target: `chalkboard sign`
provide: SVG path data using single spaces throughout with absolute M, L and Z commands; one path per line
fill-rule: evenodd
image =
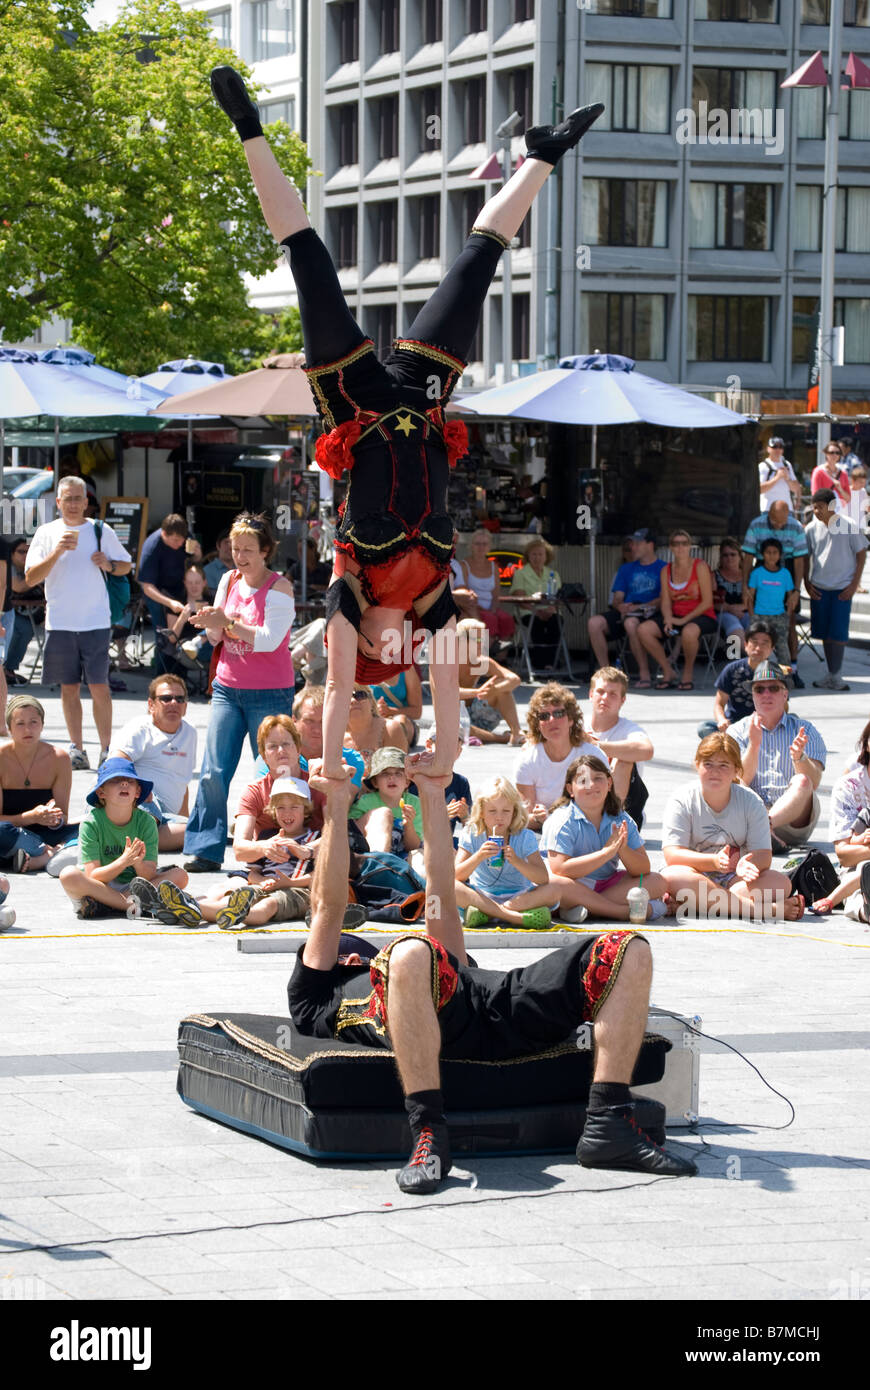
M 138 568 L 142 545 L 148 533 L 147 529 L 149 501 L 144 497 L 111 497 L 102 499 L 100 517 L 112 528 L 121 544 L 129 551 L 134 562 L 134 575 Z

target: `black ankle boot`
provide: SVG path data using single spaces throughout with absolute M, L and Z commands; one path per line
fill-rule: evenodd
M 647 1172 L 662 1176 L 688 1176 L 698 1173 L 694 1162 L 674 1155 L 659 1147 L 637 1123 L 635 1116 L 636 1105 L 632 1103 L 588 1112 L 585 1125 L 577 1147 L 577 1159 L 581 1166 Z
M 243 142 L 263 134 L 258 108 L 249 95 L 243 79 L 237 71 L 229 66 L 219 66 L 212 70 L 210 77 L 211 89 L 216 100 L 235 126 Z
M 414 1140 L 414 1148 L 408 1163 L 395 1175 L 400 1191 L 416 1195 L 429 1195 L 438 1189 L 441 1179 L 447 1176 L 451 1167 L 451 1161 L 447 1126 L 442 1124 L 426 1124 L 418 1129 L 412 1127 L 412 1136 Z
M 558 126 L 544 125 L 529 129 L 525 135 L 528 157 L 540 159 L 555 166 L 563 154 L 577 145 L 579 141 L 605 108 L 600 102 L 575 110 Z

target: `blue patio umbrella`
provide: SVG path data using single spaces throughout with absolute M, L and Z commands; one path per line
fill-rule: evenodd
M 53 418 L 55 437 L 55 473 L 59 463 L 59 424 L 61 418 L 143 417 L 147 415 L 154 403 L 152 391 L 136 393 L 128 388 L 128 379 L 117 374 L 126 389 L 120 389 L 85 373 L 86 364 L 74 366 L 40 360 L 31 352 L 12 349 L 0 349 L 0 481 L 1 485 L 5 445 L 3 421 L 44 415 Z
M 192 391 L 201 386 L 206 388 L 218 382 L 231 379 L 231 374 L 227 373 L 223 364 L 189 357 L 164 363 L 154 371 L 137 379 L 146 386 L 157 390 L 161 399 Z M 193 429 L 193 419 L 214 417 L 180 414 L 174 418 L 187 420 L 188 461 L 192 461 Z
M 511 418 L 592 427 L 591 468 L 597 469 L 597 426 L 643 421 L 670 428 L 719 428 L 747 423 L 746 417 L 681 388 L 635 371 L 635 361 L 617 354 L 597 353 L 562 358 L 557 368 L 524 377 L 458 400 L 460 412 L 500 418 Z M 590 530 L 590 601 L 595 608 L 595 527 Z

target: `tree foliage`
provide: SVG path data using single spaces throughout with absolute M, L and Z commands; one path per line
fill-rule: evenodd
M 239 366 L 264 353 L 297 345 L 296 315 L 263 316 L 248 304 L 243 275 L 261 276 L 276 265 L 275 245 L 263 221 L 237 134 L 211 96 L 207 78 L 212 67 L 230 59 L 248 76 L 245 66 L 213 41 L 206 16 L 167 0 L 131 0 L 114 24 L 91 31 L 86 22 L 87 0 L 0 0 L 0 267 L 0 327 L 7 342 L 29 337 L 52 314 L 72 320 L 74 338 L 106 364 L 132 374 L 152 371 L 159 361 L 191 354 Z M 283 170 L 303 189 L 311 165 L 304 144 L 282 121 L 268 126 L 268 139 Z

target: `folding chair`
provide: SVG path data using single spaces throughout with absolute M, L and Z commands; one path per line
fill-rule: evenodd
M 825 659 L 814 644 L 810 629 L 811 617 L 798 611 L 795 617 L 795 626 L 798 639 L 798 658 L 802 649 L 806 648 L 824 665 Z
M 576 683 L 564 631 L 564 618 L 559 601 L 553 598 L 549 603 L 557 608 L 557 615 L 559 623 L 559 632 L 553 664 L 548 668 L 543 678 L 549 680 L 556 676 L 566 677 L 571 683 Z M 513 642 L 520 645 L 520 666 L 525 665 L 530 684 L 542 679 L 535 671 L 531 655 L 531 627 L 534 613 L 516 614 L 516 623 Z

